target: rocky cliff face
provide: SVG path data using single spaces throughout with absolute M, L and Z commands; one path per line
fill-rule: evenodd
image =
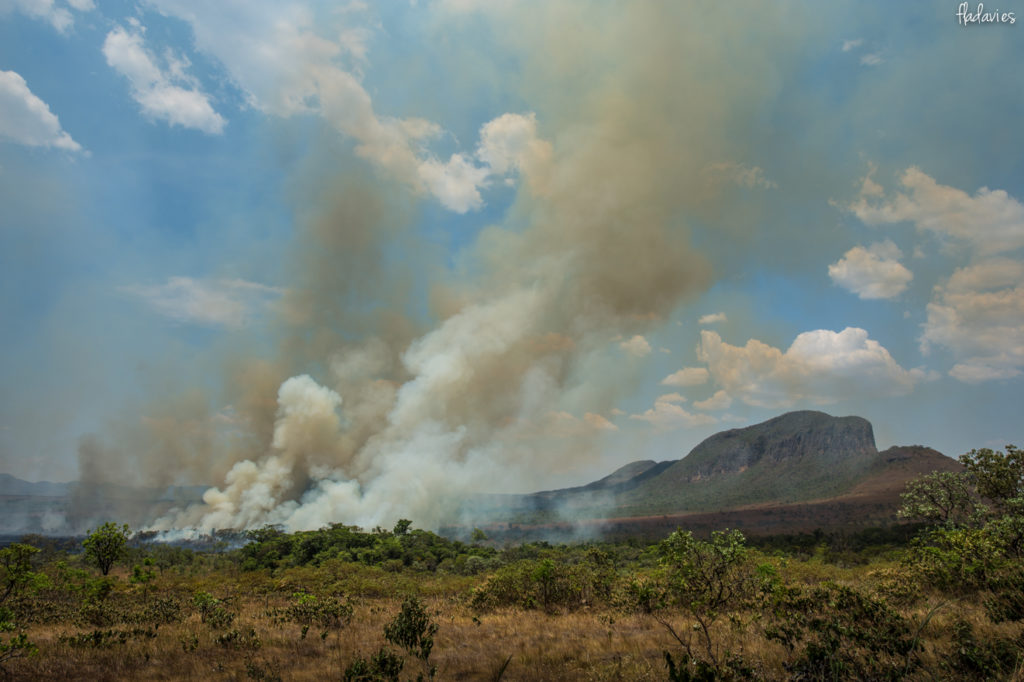
M 833 417 L 822 412 L 802 411 L 788 413 L 753 426 L 721 432 L 710 437 L 697 446 L 684 458 L 673 465 L 665 474 L 693 480 L 704 480 L 718 475 L 739 473 L 759 464 L 777 465 L 802 461 L 812 461 L 819 466 L 841 465 L 845 467 L 853 460 L 867 461 L 877 455 L 872 426 L 867 420 L 859 417 Z

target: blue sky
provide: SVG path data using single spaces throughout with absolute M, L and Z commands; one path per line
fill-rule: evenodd
M 922 443 L 954 456 L 971 448 L 1021 442 L 1020 376 L 1024 363 L 1024 149 L 1021 23 L 959 24 L 954 3 L 833 3 L 713 4 L 427 1 L 386 3 L 0 0 L 0 446 L 0 470 L 31 479 L 70 480 L 97 468 L 141 482 L 241 483 L 240 463 L 289 472 L 265 509 L 276 509 L 305 490 L 358 482 L 357 497 L 400 487 L 399 469 L 473 488 L 509 489 L 590 480 L 630 460 L 677 458 L 709 434 L 799 408 L 871 419 L 880 445 Z M 292 410 L 286 380 L 302 377 L 311 404 Z M 104 454 L 84 463 L 79 442 L 94 433 Z M 327 422 L 288 427 L 290 414 Z M 296 445 L 296 432 L 322 434 Z

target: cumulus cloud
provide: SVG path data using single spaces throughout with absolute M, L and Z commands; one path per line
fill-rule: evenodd
M 713 411 L 728 409 L 732 403 L 732 399 L 725 390 L 718 390 L 714 395 L 707 399 L 702 401 L 695 401 L 693 404 L 695 408 L 702 410 Z
M 164 285 L 137 285 L 120 288 L 122 292 L 140 298 L 158 313 L 179 321 L 213 326 L 242 327 L 264 307 L 283 293 L 280 289 L 239 279 L 201 280 L 185 277 L 171 277 Z
M 698 321 L 699 325 L 708 325 L 727 321 L 727 315 L 723 312 L 716 312 L 718 313 L 707 314 L 700 317 Z
M 0 71 L 0 137 L 5 138 L 24 145 L 56 148 L 76 152 L 82 151 L 81 146 L 66 132 L 62 128 L 57 116 L 52 113 L 47 104 L 30 91 L 25 80 L 15 71 Z
M 170 59 L 166 68 L 161 68 L 157 63 L 156 57 L 145 48 L 141 28 L 132 33 L 120 26 L 108 33 L 102 49 L 108 65 L 128 79 L 132 86 L 133 96 L 145 115 L 157 120 L 163 120 L 170 124 L 198 130 L 210 134 L 220 134 L 227 122 L 213 108 L 208 98 L 185 73 L 186 63 L 176 58 Z
M 724 342 L 716 332 L 702 329 L 698 352 L 699 359 L 707 364 L 712 379 L 730 395 L 750 405 L 762 407 L 784 407 L 803 401 L 825 404 L 853 395 L 899 395 L 911 392 L 916 384 L 927 377 L 920 369 L 906 370 L 896 363 L 887 350 L 860 328 L 847 328 L 842 331 L 818 330 L 800 333 L 785 352 L 755 339 L 749 339 L 745 346 L 734 346 Z
M 857 246 L 847 251 L 841 259 L 828 267 L 829 276 L 835 283 L 856 294 L 862 299 L 885 299 L 892 298 L 903 292 L 913 277 L 912 273 L 899 262 L 903 252 L 891 241 L 887 240 L 867 247 Z
M 19 12 L 27 16 L 50 23 L 52 27 L 60 33 L 65 34 L 72 28 L 74 21 L 73 14 L 66 8 L 59 5 L 53 0 L 0 0 L 0 17 L 13 12 Z M 89 11 L 95 8 L 93 0 L 68 0 L 67 4 L 72 8 L 79 11 Z
M 858 199 L 848 208 L 865 223 L 873 225 L 910 221 L 918 230 L 968 245 L 972 263 L 958 269 L 944 282 L 935 286 L 919 342 L 923 353 L 928 353 L 934 347 L 943 347 L 953 352 L 957 362 L 948 373 L 959 380 L 972 383 L 1018 376 L 1024 366 L 1024 263 L 1005 255 L 1024 247 L 1024 205 L 1004 191 L 981 188 L 973 196 L 959 189 L 942 185 L 913 166 L 902 174 L 901 183 L 905 190 L 887 199 L 884 189 L 867 176 Z
M 638 358 L 646 356 L 651 353 L 651 346 L 644 336 L 640 335 L 636 335 L 619 343 L 620 348 L 630 355 Z
M 662 385 L 683 387 L 701 385 L 707 382 L 709 377 L 709 373 L 707 369 L 702 367 L 686 367 L 664 378 L 661 382 Z
M 916 167 L 910 167 L 902 174 L 900 182 L 905 191 L 885 199 L 883 188 L 867 177 L 859 198 L 848 207 L 860 220 L 869 225 L 878 225 L 905 222 L 912 222 L 918 231 L 932 233 L 944 238 L 951 238 L 968 243 L 980 254 L 987 255 L 1010 251 L 1024 246 L 1024 206 L 1003 190 L 990 190 L 983 186 L 972 196 L 962 190 L 940 184 Z
M 709 425 L 717 423 L 717 419 L 709 415 L 690 413 L 678 404 L 684 400 L 678 393 L 660 396 L 655 402 L 654 407 L 641 414 L 630 415 L 630 419 L 649 422 L 657 431 L 666 432 L 678 429 Z
M 867 54 L 861 57 L 860 64 L 866 66 L 877 66 L 885 62 L 880 53 L 876 52 Z
M 863 39 L 851 39 L 849 40 L 844 40 L 841 48 L 843 52 L 849 52 L 854 49 L 861 46 L 863 43 Z
M 1019 376 L 1024 365 L 1024 263 L 999 256 L 957 270 L 944 285 L 937 286 L 933 300 L 927 307 L 927 318 L 920 341 L 923 352 L 928 353 L 934 345 L 950 348 L 960 360 L 949 373 L 955 378 L 970 383 Z

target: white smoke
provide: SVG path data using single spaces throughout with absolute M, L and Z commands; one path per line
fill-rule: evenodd
M 427 528 L 455 520 L 464 500 L 476 493 L 522 492 L 534 485 L 549 487 L 550 476 L 594 461 L 600 435 L 614 430 L 608 416 L 637 380 L 639 362 L 623 362 L 617 340 L 640 339 L 665 321 L 686 297 L 702 291 L 711 281 L 709 264 L 691 248 L 685 221 L 689 209 L 713 213 L 702 169 L 743 145 L 743 115 L 772 88 L 761 68 L 786 36 L 762 34 L 763 22 L 753 20 L 728 40 L 708 44 L 680 10 L 671 23 L 653 6 L 593 15 L 587 2 L 546 18 L 585 28 L 588 41 L 562 42 L 562 31 L 504 30 L 507 21 L 532 28 L 540 19 L 503 5 L 495 20 L 526 55 L 527 97 L 538 114 L 500 116 L 484 126 L 474 158 L 496 180 L 516 172 L 521 180 L 504 224 L 486 226 L 431 296 L 437 323 L 426 332 L 396 315 L 366 314 L 366 300 L 390 310 L 402 307 L 407 270 L 385 260 L 382 244 L 402 241 L 394 226 L 401 221 L 384 190 L 348 178 L 310 194 L 312 208 L 304 207 L 297 280 L 282 298 L 282 362 L 240 371 L 230 400 L 248 437 L 223 458 L 231 464 L 221 487 L 206 492 L 203 504 L 161 518 L 156 528 L 249 528 L 271 523 L 296 531 L 339 522 L 369 527 L 406 517 Z M 593 82 L 578 78 L 578 67 L 601 63 L 608 73 Z M 608 45 L 656 44 L 657 49 L 608 55 Z M 335 128 L 369 144 L 341 121 Z M 326 98 L 323 116 L 340 115 Z M 742 63 L 730 45 L 746 45 Z M 437 173 L 438 187 L 448 187 L 449 175 Z

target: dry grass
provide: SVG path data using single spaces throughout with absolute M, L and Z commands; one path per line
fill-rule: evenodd
M 153 638 L 140 633 L 104 646 L 74 646 L 66 637 L 95 631 L 93 627 L 68 623 L 29 626 L 26 632 L 39 649 L 38 655 L 9 662 L 6 667 L 15 680 L 315 680 L 342 679 L 343 671 L 358 657 L 369 657 L 383 646 L 398 650 L 384 639 L 383 628 L 400 610 L 405 595 L 417 594 L 438 628 L 431 660 L 443 680 L 501 680 L 665 680 L 664 651 L 680 654 L 681 646 L 653 617 L 598 605 L 556 614 L 537 610 L 504 609 L 479 613 L 468 606 L 470 589 L 485 582 L 486 576 L 460 576 L 412 572 L 389 573 L 373 567 L 330 562 L 319 568 L 298 568 L 275 572 L 242 572 L 229 568 L 196 570 L 193 574 L 168 572 L 156 580 L 151 594 L 178 599 L 184 605 L 180 621 L 156 628 Z M 919 632 L 921 666 L 910 679 L 949 679 L 944 659 L 953 648 L 952 633 L 957 620 L 968 621 L 980 639 L 1021 640 L 1021 623 L 993 625 L 976 597 L 966 601 L 935 595 L 899 610 Z M 723 616 L 712 629 L 718 652 L 727 650 L 742 656 L 762 679 L 787 679 L 783 645 L 767 640 L 757 613 L 744 613 L 732 624 Z M 348 625 L 322 639 L 315 625 L 303 639 L 299 623 L 277 623 L 270 613 L 289 604 L 294 591 L 352 595 L 353 615 Z M 871 592 L 872 572 L 889 564 L 844 568 L 814 560 L 773 560 L 789 583 L 809 586 L 832 581 Z M 200 589 L 224 600 L 236 617 L 231 625 L 217 630 L 203 622 L 188 601 Z M 111 601 L 137 605 L 145 603 L 145 593 L 122 573 Z M 407 656 L 402 679 L 414 679 L 428 668 L 412 656 Z M 685 638 L 692 625 L 678 612 L 670 624 Z M 99 630 L 144 631 L 146 626 L 117 624 Z M 234 629 L 241 638 L 225 646 L 217 638 Z M 1017 671 L 1004 679 L 1024 681 L 1024 651 Z M 254 630 L 258 646 L 247 637 Z
M 192 614 L 181 623 L 159 627 L 154 638 L 139 637 L 105 647 L 74 647 L 59 637 L 87 630 L 62 626 L 40 626 L 27 631 L 39 648 L 39 655 L 13 662 L 9 667 L 15 678 L 85 680 L 246 680 L 259 673 L 247 666 L 278 673 L 286 680 L 338 679 L 356 656 L 369 656 L 386 644 L 382 633 L 384 625 L 401 609 L 401 598 L 374 598 L 358 600 L 352 620 L 344 629 L 323 639 L 313 630 L 302 640 L 299 624 L 275 624 L 266 615 L 267 601 L 253 598 L 235 606 L 239 614 L 231 627 L 243 633 L 255 628 L 261 647 L 227 648 L 215 642 L 218 634 Z M 423 602 L 440 627 L 431 660 L 443 680 L 493 680 L 509 658 L 502 680 L 631 680 L 664 679 L 663 651 L 675 645 L 664 629 L 648 617 L 593 610 L 556 615 L 533 611 L 505 610 L 478 615 L 453 598 L 428 598 Z M 417 659 L 407 656 L 405 670 L 414 674 L 425 670 Z M 191 642 L 194 635 L 199 641 L 195 650 L 185 651 L 181 640 Z M 269 599 L 270 607 L 284 605 L 284 598 Z M 114 630 L 131 629 L 115 625 Z

